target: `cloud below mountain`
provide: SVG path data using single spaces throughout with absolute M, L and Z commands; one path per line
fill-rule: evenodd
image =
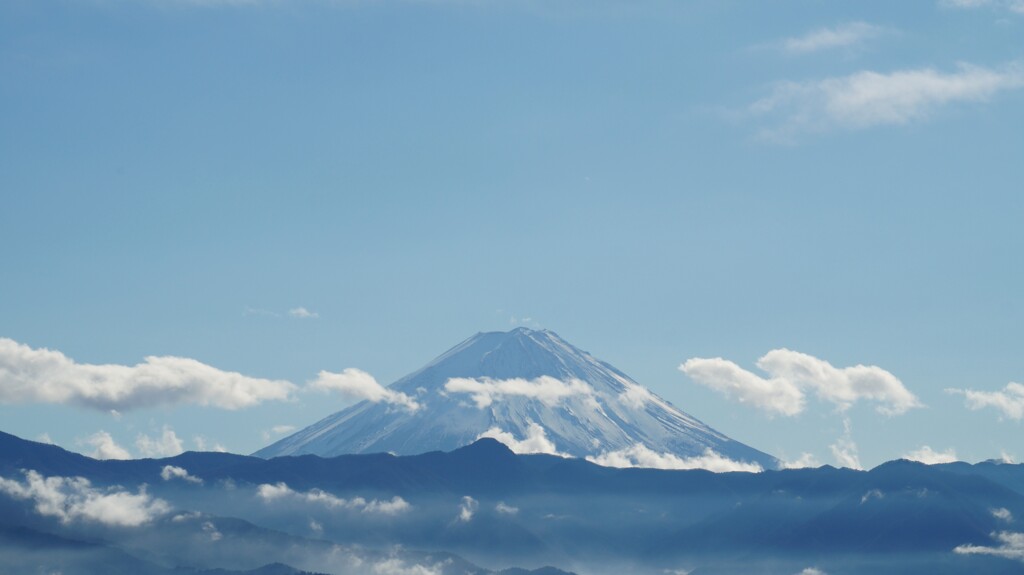
M 133 527 L 147 523 L 170 510 L 170 506 L 162 500 L 151 497 L 141 488 L 136 494 L 123 490 L 101 490 L 92 486 L 88 480 L 80 477 L 43 477 L 38 471 L 25 471 L 25 483 L 0 477 L 0 491 L 16 499 L 33 501 L 37 512 L 41 515 L 55 517 L 65 524 L 77 520 L 92 521 L 112 526 Z
M 284 481 L 274 484 L 260 484 L 257 489 L 257 496 L 267 503 L 284 500 L 301 501 L 329 508 L 357 510 L 367 514 L 396 515 L 409 511 L 412 506 L 402 498 L 398 496 L 383 501 L 375 499 L 369 501 L 362 497 L 357 497 L 350 499 L 340 498 L 332 494 L 319 489 L 314 489 L 304 492 L 293 490 Z
M 746 472 L 757 473 L 764 470 L 759 464 L 736 461 L 723 456 L 708 448 L 702 455 L 690 457 L 681 457 L 671 453 L 658 453 L 639 443 L 627 448 L 603 453 L 597 456 L 589 456 L 585 459 L 591 462 L 605 467 L 632 468 L 636 467 L 647 468 L 684 470 L 693 469 L 702 469 L 718 473 L 727 472 Z

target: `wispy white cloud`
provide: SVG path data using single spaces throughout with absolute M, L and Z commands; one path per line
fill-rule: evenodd
M 556 406 L 569 397 L 585 397 L 593 400 L 594 390 L 590 385 L 580 379 L 570 379 L 565 381 L 549 376 L 541 376 L 531 380 L 520 378 L 503 379 L 481 378 L 450 378 L 445 385 L 445 390 L 450 393 L 468 393 L 478 408 L 483 409 L 491 405 L 494 401 L 509 397 L 523 397 L 541 402 L 549 406 Z
M 889 415 L 899 415 L 922 404 L 894 375 L 879 367 L 859 365 L 837 369 L 828 362 L 806 354 L 785 349 L 775 349 L 758 360 L 757 366 L 770 376 L 765 378 L 743 369 L 733 362 L 719 358 L 692 358 L 678 367 L 696 382 L 719 392 L 729 398 L 775 414 L 791 416 L 801 413 L 805 407 L 805 393 L 810 392 L 820 399 L 830 402 L 843 411 L 859 400 L 875 401 L 879 412 Z
M 93 487 L 88 480 L 80 477 L 45 477 L 35 471 L 25 471 L 25 482 L 0 477 L 0 491 L 15 499 L 30 500 L 34 503 L 36 512 L 44 516 L 57 517 L 63 524 L 79 520 L 95 522 L 113 526 L 134 527 L 147 523 L 170 510 L 169 505 L 162 500 L 151 497 L 141 488 L 136 494 L 123 490 L 101 490 Z
M 431 565 L 415 563 L 410 563 L 399 557 L 393 557 L 395 556 L 373 563 L 371 568 L 374 575 L 442 575 L 445 567 L 451 563 L 451 559 Z
M 861 505 L 865 504 L 873 499 L 877 499 L 879 500 L 884 499 L 885 495 L 881 490 L 877 489 L 871 489 L 863 494 L 860 501 Z
M 107 459 L 124 460 L 131 459 L 131 454 L 124 448 L 118 444 L 108 432 L 101 430 L 96 433 L 83 439 L 76 440 L 78 443 L 91 446 L 95 449 L 88 455 L 96 459 L 107 460 Z
M 978 410 L 988 407 L 994 408 L 1005 417 L 1015 420 L 1021 420 L 1024 416 L 1024 385 L 1012 382 L 1007 384 L 1002 391 L 978 391 L 971 389 L 946 389 L 947 393 L 964 395 L 966 406 L 972 410 Z
M 586 456 L 587 461 L 606 467 L 629 468 L 637 467 L 644 468 L 687 470 L 685 469 L 702 469 L 718 473 L 725 472 L 746 472 L 757 473 L 764 470 L 759 464 L 737 461 L 733 460 L 721 455 L 709 448 L 701 455 L 689 457 L 680 457 L 671 453 L 659 453 L 638 442 L 630 447 L 619 450 L 606 452 L 596 456 Z
M 137 449 L 142 456 L 155 458 L 170 457 L 180 454 L 184 451 L 183 444 L 180 439 L 170 427 L 165 425 L 162 429 L 161 435 L 157 437 L 152 437 L 140 433 L 137 437 L 135 443 Z
M 298 308 L 293 308 L 288 311 L 289 316 L 294 318 L 301 319 L 315 319 L 319 318 L 319 313 L 311 311 L 304 307 L 296 307 Z
M 852 425 L 849 417 L 844 417 L 843 421 L 844 433 L 835 442 L 829 446 L 836 463 L 841 467 L 859 470 L 863 469 L 858 456 L 858 448 L 852 437 Z
M 820 467 L 821 463 L 817 459 L 812 453 L 804 452 L 796 460 L 784 462 L 783 467 L 786 469 L 794 469 L 813 468 Z
M 929 445 L 924 445 L 918 449 L 909 452 L 902 457 L 905 459 L 915 461 L 930 465 L 957 462 L 957 457 L 955 450 L 952 447 L 944 451 L 935 451 Z
M 79 364 L 58 351 L 32 348 L 7 338 L 0 338 L 0 403 L 50 403 L 79 405 L 105 411 L 115 409 L 120 411 L 164 405 L 191 404 L 231 409 L 248 407 L 267 401 L 288 399 L 295 389 L 294 385 L 286 381 L 253 378 L 234 372 L 223 371 L 192 359 L 169 356 L 150 356 L 136 366 Z
M 785 51 L 798 54 L 815 52 L 830 49 L 851 47 L 877 36 L 884 31 L 882 27 L 859 21 L 841 24 L 833 27 L 825 27 L 817 29 L 800 36 L 785 39 L 780 45 Z
M 495 426 L 478 435 L 476 439 L 487 438 L 492 438 L 506 445 L 513 453 L 522 454 L 541 453 L 562 456 L 567 456 L 558 451 L 555 444 L 547 437 L 545 429 L 541 425 L 529 420 L 526 437 L 522 440 L 517 440 L 512 433 L 506 432 Z
M 404 393 L 393 390 L 380 384 L 369 373 L 353 368 L 348 368 L 339 373 L 334 373 L 326 371 L 320 371 L 317 378 L 307 386 L 313 390 L 338 392 L 347 397 L 353 399 L 366 400 L 376 404 L 382 402 L 392 405 L 398 406 L 411 412 L 416 411 L 422 407 L 412 397 Z
M 824 571 L 815 567 L 807 567 L 795 575 L 829 575 Z
M 191 475 L 185 468 L 169 465 L 167 465 L 162 468 L 160 476 L 165 481 L 170 481 L 176 479 L 180 479 L 189 483 L 202 484 L 203 480 L 201 478 Z
M 274 436 L 290 433 L 296 430 L 296 426 L 283 424 L 284 425 L 276 425 L 268 429 L 262 431 L 261 435 L 264 441 L 269 441 Z
M 899 70 L 886 73 L 867 70 L 844 76 L 798 82 L 784 82 L 776 84 L 768 95 L 749 106 L 748 113 L 753 117 L 764 118 L 767 123 L 759 135 L 768 141 L 791 142 L 803 134 L 823 132 L 838 129 L 857 130 L 886 125 L 902 125 L 925 119 L 941 108 L 955 104 L 986 102 L 999 93 L 1021 88 L 1024 84 L 1024 74 L 1020 65 L 1015 64 L 1000 68 L 989 68 L 963 63 L 954 70 L 946 72 L 930 68 Z
M 519 508 L 514 506 L 509 505 L 503 502 L 504 501 L 500 501 L 496 504 L 495 509 L 499 514 L 510 515 L 515 515 L 519 513 Z
M 197 435 L 192 438 L 197 451 L 204 452 L 208 451 L 224 453 L 228 451 L 223 445 L 217 442 L 212 442 L 203 436 Z
M 976 9 L 985 8 L 1003 10 L 1018 14 L 1024 14 L 1024 0 L 939 0 L 940 6 L 957 9 Z
M 457 521 L 467 523 L 472 520 L 479 507 L 478 501 L 469 496 L 463 496 L 463 497 L 459 506 L 459 512 L 456 518 Z
M 990 510 L 993 517 L 1007 523 L 1012 523 L 1014 519 L 1012 512 L 1005 508 L 996 508 Z
M 412 506 L 402 498 L 398 496 L 383 501 L 375 499 L 369 501 L 361 497 L 357 497 L 349 499 L 341 498 L 320 489 L 314 489 L 304 492 L 292 490 L 284 481 L 276 484 L 260 484 L 257 489 L 257 496 L 265 502 L 270 502 L 282 500 L 297 500 L 329 508 L 349 509 L 363 512 L 368 514 L 397 515 L 410 510 Z
M 990 555 L 1024 561 L 1024 533 L 1011 532 L 1003 531 L 1005 532 L 992 533 L 991 536 L 998 544 L 998 546 L 983 546 L 968 544 L 961 545 L 954 548 L 954 552 L 958 554 L 967 555 L 977 554 L 982 555 Z
M 626 382 L 626 390 L 619 395 L 619 401 L 628 406 L 634 409 L 641 410 L 654 400 L 654 395 L 645 387 L 640 385 Z

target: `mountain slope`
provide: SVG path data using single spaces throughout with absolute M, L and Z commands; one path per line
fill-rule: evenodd
M 507 332 L 480 333 L 469 338 L 419 370 L 393 383 L 390 388 L 415 398 L 422 408 L 413 412 L 387 404 L 364 401 L 332 415 L 253 454 L 262 458 L 304 454 L 331 456 L 352 453 L 389 452 L 406 455 L 438 450 L 450 450 L 469 444 L 489 430 L 499 430 L 523 441 L 540 425 L 558 452 L 577 457 L 594 456 L 642 444 L 653 451 L 687 457 L 702 455 L 707 448 L 736 461 L 756 462 L 766 468 L 777 468 L 777 459 L 733 440 L 673 406 L 610 365 L 569 344 L 551 331 L 520 328 Z M 543 375 L 570 384 L 574 379 L 586 383 L 556 401 L 527 395 L 497 394 L 489 404 L 471 394 L 454 392 L 445 388 L 451 378 L 467 378 L 482 382 L 513 379 L 535 380 Z

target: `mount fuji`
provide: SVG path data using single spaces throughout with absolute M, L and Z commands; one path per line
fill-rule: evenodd
M 495 437 L 521 452 L 544 452 L 597 459 L 641 453 L 673 460 L 701 457 L 720 457 L 770 470 L 781 466 L 776 458 L 731 439 L 672 405 L 616 368 L 571 345 L 552 331 L 519 328 L 506 332 L 477 333 L 423 367 L 391 384 L 388 390 L 406 395 L 415 409 L 364 400 L 253 453 L 262 458 L 309 454 L 327 457 L 345 454 L 383 452 L 405 455 L 457 449 L 485 436 Z

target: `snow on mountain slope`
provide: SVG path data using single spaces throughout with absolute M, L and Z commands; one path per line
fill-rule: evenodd
M 364 401 L 332 415 L 253 454 L 260 457 L 307 454 L 331 456 L 349 453 L 385 452 L 414 454 L 438 450 L 448 451 L 471 443 L 484 434 L 508 443 L 526 442 L 516 446 L 521 451 L 548 451 L 578 457 L 602 457 L 610 453 L 635 454 L 639 443 L 643 453 L 672 456 L 672 461 L 706 456 L 708 449 L 731 460 L 754 463 L 768 469 L 779 467 L 777 459 L 729 438 L 673 406 L 610 365 L 569 344 L 552 331 L 520 328 L 507 332 L 479 333 L 459 344 L 424 367 L 393 383 L 389 389 L 409 395 L 421 406 L 414 411 L 394 405 Z

